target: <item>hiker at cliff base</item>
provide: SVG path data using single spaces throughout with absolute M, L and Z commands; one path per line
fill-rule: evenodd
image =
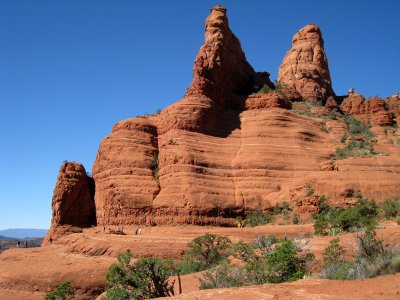
M 20 248 L 20 241 L 18 241 L 17 244 L 17 248 Z

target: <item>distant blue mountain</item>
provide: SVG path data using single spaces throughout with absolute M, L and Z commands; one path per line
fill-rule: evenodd
M 0 236 L 8 237 L 13 238 L 20 238 L 20 239 L 32 237 L 44 237 L 46 234 L 48 230 L 46 229 L 8 229 L 4 230 L 0 230 Z

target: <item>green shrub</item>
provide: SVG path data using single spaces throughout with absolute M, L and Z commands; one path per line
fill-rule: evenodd
M 328 133 L 330 132 L 329 128 L 325 125 L 324 125 L 320 127 L 321 131 Z
M 314 234 L 319 235 L 327 235 L 329 232 L 329 228 L 330 224 L 327 216 L 323 214 L 319 215 L 318 216 L 315 220 L 313 227 L 314 227 Z
M 338 239 L 332 240 L 330 246 L 324 250 L 324 263 L 320 275 L 321 278 L 341 280 L 348 279 L 355 279 L 370 278 L 382 275 L 400 272 L 400 253 L 395 253 L 392 248 L 385 247 L 382 240 L 378 239 L 375 232 L 370 230 L 368 230 L 356 236 L 356 241 L 357 249 L 353 260 L 345 260 L 343 257 L 345 251 L 339 244 Z
M 307 190 L 306 197 L 308 197 L 312 196 L 315 192 L 314 188 L 309 184 L 307 184 L 306 187 Z
M 154 153 L 150 168 L 152 169 L 153 175 L 158 182 L 159 180 L 159 166 L 158 157 L 158 153 Z
M 371 126 L 369 125 L 364 125 L 361 121 L 357 120 L 354 116 L 346 116 L 346 121 L 349 126 L 349 132 L 351 136 L 355 136 L 360 135 L 368 140 L 376 136 L 370 130 Z
M 288 216 L 291 210 L 290 206 L 288 202 L 285 201 L 280 204 L 277 204 L 273 207 L 272 211 L 273 215 L 277 215 L 282 214 L 285 216 Z
M 169 282 L 169 277 L 174 274 L 175 270 L 173 262 L 169 260 L 163 260 L 156 258 L 149 258 L 139 259 L 135 264 L 131 265 L 132 253 L 128 250 L 118 255 L 118 262 L 110 267 L 106 275 L 107 296 L 103 299 L 107 300 L 114 299 L 145 299 L 170 296 L 174 294 L 173 285 L 174 287 L 174 282 Z
M 106 296 L 101 299 L 104 300 L 130 300 L 132 299 L 130 295 L 127 290 L 122 287 L 122 286 L 117 285 L 107 290 Z
M 377 225 L 379 211 L 375 201 L 366 199 L 358 199 L 356 205 L 343 209 L 324 208 L 328 211 L 317 215 L 314 225 L 314 233 L 318 235 L 327 235 L 325 234 L 336 235 L 345 232 L 351 232 L 366 228 L 373 228 Z
M 306 271 L 306 263 L 314 259 L 314 255 L 310 253 L 303 256 L 299 256 L 298 253 L 299 250 L 291 240 L 285 240 L 277 245 L 271 253 L 267 256 L 266 261 L 266 266 L 268 270 L 268 282 L 274 283 L 278 283 L 288 281 L 292 281 L 300 279 L 305 275 Z
M 200 289 L 210 289 L 217 288 L 232 287 L 243 286 L 247 284 L 246 279 L 245 272 L 243 268 L 239 266 L 232 265 L 226 262 L 209 270 L 205 271 L 200 279 L 199 277 Z
M 396 217 L 400 216 L 400 197 L 396 197 L 398 198 L 394 198 L 385 200 L 381 206 L 385 218 L 389 220 L 390 219 L 396 219 Z
M 189 250 L 185 252 L 183 260 L 178 264 L 178 268 L 181 274 L 186 274 L 196 272 L 207 269 L 214 266 L 226 261 L 228 256 L 229 256 L 232 243 L 228 237 L 220 236 L 208 233 L 207 234 L 197 237 L 191 241 L 188 245 Z
M 400 225 L 400 216 L 396 218 L 396 221 L 397 225 Z
M 247 214 L 246 213 L 245 219 L 244 221 L 246 226 L 254 227 L 256 226 L 263 225 L 269 223 L 273 220 L 273 216 L 266 214 L 257 209 L 256 209 L 251 212 Z
M 75 297 L 75 293 L 73 289 L 71 287 L 71 282 L 69 281 L 64 281 L 61 283 L 54 289 L 45 296 L 45 300 L 64 300 L 71 299 Z
M 275 88 L 268 85 L 269 84 L 265 84 L 255 93 L 260 94 L 265 94 L 270 93 L 275 91 Z
M 347 261 L 343 258 L 346 251 L 339 243 L 339 239 L 336 238 L 330 241 L 330 245 L 324 250 L 323 259 L 324 262 L 320 273 L 320 277 L 325 279 L 340 280 L 346 280 L 354 278 L 354 263 L 351 261 Z
M 340 142 L 342 143 L 346 143 L 346 142 L 348 138 L 348 136 L 346 135 L 342 135 Z
M 371 125 L 365 125 L 352 116 L 347 116 L 345 119 L 349 127 L 349 134 L 352 139 L 349 142 L 348 138 L 345 134 L 341 139 L 341 143 L 344 143 L 348 141 L 345 147 L 336 149 L 336 152 L 333 159 L 344 159 L 350 157 L 356 157 L 368 155 L 374 155 L 378 153 L 373 149 L 372 140 L 375 136 L 370 129 Z
M 314 259 L 314 255 L 310 253 L 304 255 L 300 255 L 301 249 L 297 247 L 293 241 L 289 240 L 284 240 L 280 241 L 274 237 L 268 237 L 260 236 L 254 243 L 250 244 L 240 241 L 234 245 L 234 256 L 244 262 L 239 266 L 233 266 L 226 262 L 204 273 L 200 280 L 201 288 L 229 287 L 233 286 L 252 285 L 296 280 L 302 278 L 308 270 L 308 262 Z
M 368 230 L 356 236 L 356 239 L 358 250 L 355 256 L 356 263 L 355 268 L 356 278 L 370 278 L 378 276 L 400 272 L 400 262 L 398 261 L 399 253 L 396 253 L 391 249 L 384 246 L 383 241 L 378 239 L 375 231 Z
M 293 223 L 294 225 L 298 225 L 300 222 L 300 218 L 298 214 L 294 214 L 293 217 Z

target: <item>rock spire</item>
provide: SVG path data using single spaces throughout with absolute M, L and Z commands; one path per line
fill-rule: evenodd
M 254 81 L 256 75 L 253 69 L 247 61 L 239 41 L 229 28 L 229 24 L 226 13 L 228 10 L 218 5 L 213 8 L 205 23 L 205 41 L 198 54 L 195 60 L 193 68 L 193 80 L 187 91 L 185 97 L 194 96 L 198 97 L 205 96 L 210 98 L 217 103 L 223 108 L 227 106 L 235 106 L 236 96 L 245 93 L 252 81 Z
M 312 24 L 304 27 L 293 36 L 292 43 L 292 48 L 287 52 L 279 69 L 278 80 L 283 83 L 295 88 L 301 95 L 305 99 L 315 102 L 319 100 L 325 101 L 329 96 L 335 96 L 332 86 L 328 63 L 324 48 L 324 43 L 320 29 L 317 25 Z

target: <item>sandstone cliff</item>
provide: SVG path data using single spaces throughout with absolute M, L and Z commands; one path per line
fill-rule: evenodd
M 97 225 L 139 224 L 200 224 L 235 225 L 235 218 L 255 209 L 266 210 L 285 200 L 299 212 L 310 212 L 309 199 L 304 200 L 306 187 L 313 187 L 316 196 L 323 195 L 330 197 L 333 204 L 340 206 L 348 202 L 348 191 L 352 190 L 379 201 L 398 195 L 400 164 L 400 148 L 387 142 L 388 136 L 384 136 L 379 126 L 390 126 L 398 114 L 398 97 L 385 101 L 376 97 L 368 101 L 354 93 L 342 101 L 333 92 L 320 29 L 315 25 L 307 25 L 293 37 L 293 47 L 287 54 L 279 70 L 279 84 L 275 87 L 269 80 L 268 73 L 256 73 L 247 61 L 239 41 L 229 28 L 226 9 L 217 6 L 212 9 L 205 26 L 205 41 L 194 62 L 193 80 L 184 97 L 156 115 L 128 119 L 117 123 L 110 134 L 102 140 L 93 168 L 93 177 L 96 184 L 95 203 Z M 376 125 L 377 138 L 372 142 L 384 155 L 343 159 L 336 162 L 332 160 L 342 136 L 348 133 L 348 127 L 340 111 Z M 302 102 L 303 98 L 316 102 L 323 101 L 324 106 Z M 335 112 L 339 112 L 333 119 L 328 115 Z

